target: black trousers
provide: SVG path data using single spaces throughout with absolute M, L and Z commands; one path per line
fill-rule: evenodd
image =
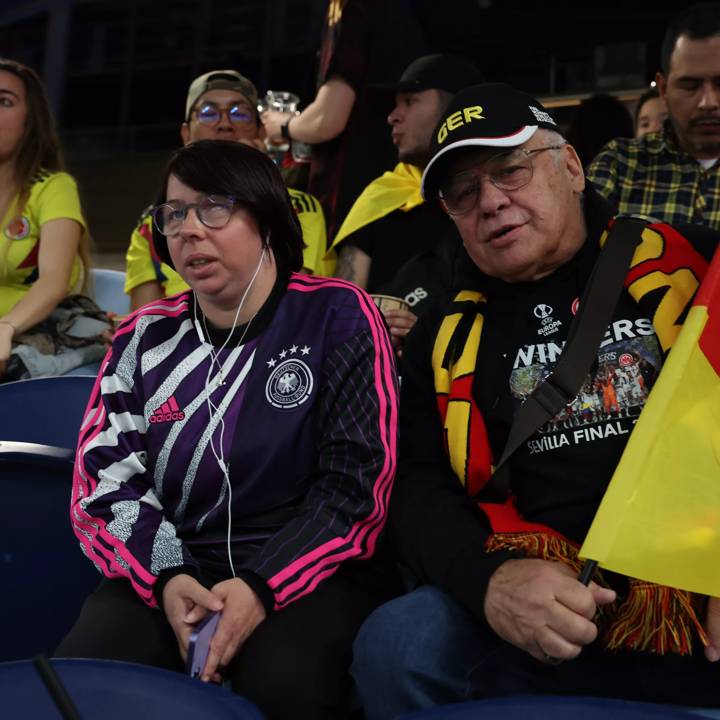
M 347 562 L 332 576 L 324 581 L 311 593 L 278 612 L 271 613 L 247 640 L 227 671 L 233 690 L 256 704 L 269 719 L 276 720 L 287 718 L 338 719 L 348 717 L 352 685 L 348 670 L 352 657 L 352 644 L 359 627 L 370 612 L 383 602 L 397 594 L 399 589 L 393 567 L 380 557 L 369 561 Z M 112 659 L 150 665 L 180 672 L 184 671 L 175 636 L 162 611 L 147 607 L 126 580 L 105 580 L 86 601 L 77 622 L 56 650 L 56 657 Z

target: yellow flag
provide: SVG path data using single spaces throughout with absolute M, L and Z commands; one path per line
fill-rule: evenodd
M 377 220 L 395 210 L 409 211 L 423 203 L 420 184 L 422 172 L 418 167 L 404 163 L 398 163 L 395 168 L 372 181 L 361 193 L 350 210 L 334 239 L 329 254 L 346 237 L 361 228 Z
M 690 591 L 720 597 L 720 248 L 716 253 L 680 333 L 642 412 L 580 552 L 581 557 L 598 561 L 601 566 L 628 576 Z

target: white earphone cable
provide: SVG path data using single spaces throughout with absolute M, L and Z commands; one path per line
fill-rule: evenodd
M 204 338 L 201 332 L 197 312 L 197 299 L 194 297 L 194 316 L 196 329 L 201 342 L 209 344 L 210 361 L 205 381 L 206 399 L 209 417 L 209 424 L 212 425 L 214 413 L 220 427 L 219 440 L 219 453 L 213 442 L 212 433 L 209 439 L 210 448 L 222 473 L 225 480 L 228 494 L 227 509 L 228 516 L 227 531 L 227 551 L 229 564 L 232 576 L 236 578 L 231 549 L 232 508 L 232 488 L 229 476 L 229 467 L 226 466 L 224 456 L 224 438 L 225 426 L 224 419 L 218 407 L 211 399 L 210 378 L 215 365 L 218 369 L 218 380 L 216 388 L 224 383 L 224 369 L 219 357 L 220 353 L 226 348 L 234 332 L 242 308 L 260 270 L 267 248 L 264 244 L 257 267 L 241 299 L 235 314 L 232 327 L 222 346 L 216 352 L 210 342 Z M 257 314 L 258 310 L 248 321 L 236 346 L 241 347 L 252 322 Z M 203 313 L 202 320 L 206 335 L 210 337 Z

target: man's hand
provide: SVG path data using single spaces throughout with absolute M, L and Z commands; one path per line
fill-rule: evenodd
M 223 609 L 223 602 L 219 597 L 205 588 L 192 576 L 185 574 L 179 574 L 170 579 L 163 590 L 162 603 L 167 618 L 175 634 L 183 661 L 187 660 L 187 652 L 189 640 L 194 624 L 198 622 L 210 611 L 219 611 Z
M 405 337 L 413 327 L 417 320 L 417 316 L 408 310 L 393 309 L 382 312 L 389 327 L 390 336 L 393 346 L 399 357 L 402 357 L 402 348 Z
M 709 662 L 717 662 L 720 658 L 720 598 L 714 597 L 710 597 L 708 603 L 706 617 L 705 627 L 709 640 L 709 644 L 705 649 L 705 655 Z
M 281 127 L 288 119 L 292 117 L 292 113 L 282 112 L 274 110 L 268 110 L 263 113 L 261 117 L 265 130 L 268 141 L 276 145 L 280 145 L 286 142 L 283 138 L 281 132 Z
M 537 559 L 506 560 L 493 574 L 487 589 L 484 606 L 486 618 L 491 627 L 501 638 L 527 652 L 540 661 L 563 660 L 575 658 L 585 645 L 589 644 L 597 637 L 597 628 L 593 621 L 597 606 L 614 602 L 615 592 L 592 583 L 587 587 L 580 583 L 571 569 L 560 563 Z
M 218 669 L 226 667 L 234 657 L 244 642 L 266 616 L 264 606 L 249 585 L 239 578 L 234 578 L 216 584 L 212 589 L 214 596 L 223 602 L 223 612 L 210 645 L 210 651 L 201 677 L 202 681 L 219 680 Z

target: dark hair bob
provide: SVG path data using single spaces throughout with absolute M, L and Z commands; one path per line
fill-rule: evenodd
M 232 196 L 236 198 L 237 205 L 250 213 L 257 222 L 261 234 L 272 250 L 280 274 L 302 269 L 304 245 L 301 228 L 283 180 L 275 164 L 267 155 L 243 143 L 221 140 L 201 140 L 178 149 L 171 157 L 164 174 L 157 201 L 158 206 L 166 201 L 166 190 L 169 177 L 173 175 L 185 185 L 200 193 Z M 153 242 L 157 255 L 168 265 L 174 267 L 168 251 L 166 238 L 153 225 Z

